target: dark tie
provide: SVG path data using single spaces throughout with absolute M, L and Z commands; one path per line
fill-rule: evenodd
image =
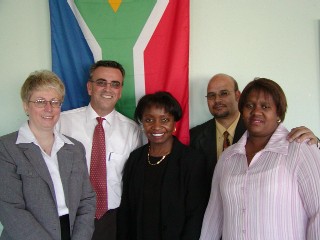
M 230 142 L 228 138 L 229 134 L 228 131 L 226 131 L 222 134 L 224 135 L 223 147 L 223 151 L 228 147 L 230 146 Z
M 107 201 L 107 191 L 106 168 L 106 152 L 105 135 L 102 123 L 105 118 L 97 117 L 98 124 L 96 125 L 93 136 L 92 149 L 91 157 L 90 172 L 90 177 L 91 183 L 96 193 L 97 200 L 96 211 L 96 218 L 99 219 L 106 213 L 108 204 Z

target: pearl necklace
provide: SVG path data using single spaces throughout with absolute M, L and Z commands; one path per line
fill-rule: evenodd
M 152 163 L 150 160 L 150 153 L 149 155 L 150 151 L 150 145 L 149 148 L 148 153 L 147 158 L 148 156 L 147 160 L 149 165 L 154 166 L 155 166 L 161 163 L 166 157 L 169 153 L 163 156 L 162 157 L 162 158 L 155 163 Z

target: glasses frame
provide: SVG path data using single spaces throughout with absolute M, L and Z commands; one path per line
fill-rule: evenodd
M 109 84 L 111 88 L 115 89 L 119 89 L 123 86 L 123 82 L 122 81 L 122 85 L 120 81 L 112 80 L 114 81 L 108 82 L 107 80 L 101 79 L 97 79 L 99 80 L 88 80 L 91 82 L 96 84 L 97 86 L 102 87 L 107 87 L 108 83 Z
M 59 108 L 61 107 L 63 102 L 59 100 L 49 100 L 49 101 L 42 99 L 38 99 L 34 101 L 29 100 L 28 102 L 34 103 L 34 105 L 38 108 L 45 108 L 47 105 L 47 103 L 50 103 L 50 106 L 53 108 Z M 57 104 L 59 105 L 56 105 Z
M 208 99 L 206 100 L 216 100 L 217 98 L 218 95 L 219 97 L 219 98 L 223 99 L 229 96 L 231 92 L 237 92 L 234 90 L 231 91 L 227 90 L 221 90 L 221 91 L 217 93 L 209 92 L 208 95 L 204 96 Z

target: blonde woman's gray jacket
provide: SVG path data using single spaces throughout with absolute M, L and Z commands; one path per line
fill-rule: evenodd
M 0 240 L 22 239 L 27 240 L 61 240 L 60 224 L 54 187 L 49 171 L 43 158 L 39 147 L 32 143 L 24 143 L 16 144 L 18 132 L 6 135 L 0 138 L 0 220 L 4 228 Z M 83 145 L 74 139 L 69 138 L 73 144 L 65 144 L 57 153 L 60 174 L 64 192 L 66 204 L 69 210 L 70 228 L 71 239 L 84 240 L 90 240 L 94 229 L 95 199 L 95 194 L 91 186 L 86 165 L 85 152 Z

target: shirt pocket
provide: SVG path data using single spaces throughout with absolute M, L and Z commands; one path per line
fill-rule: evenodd
M 127 155 L 120 154 L 113 152 L 112 152 L 108 154 L 108 159 L 107 168 L 109 168 L 108 171 L 108 175 L 109 175 L 108 179 L 111 178 L 121 179 L 125 162 L 127 161 Z
M 110 184 L 115 192 L 120 195 L 121 195 L 122 183 L 122 177 L 124 165 L 127 160 L 128 157 L 129 156 L 112 152 L 108 154 L 107 171 L 108 184 Z

